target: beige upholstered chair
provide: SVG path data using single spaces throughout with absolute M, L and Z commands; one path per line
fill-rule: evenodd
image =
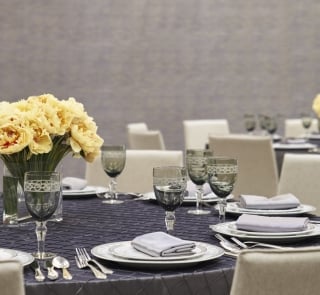
M 319 278 L 320 268 L 320 247 L 311 247 L 307 248 L 301 248 L 289 250 L 245 250 L 238 256 L 230 295 L 307 295 L 320 293 L 320 282 Z
M 127 150 L 126 155 L 126 164 L 124 169 L 117 179 L 118 184 L 117 187 L 118 191 L 127 192 L 138 192 L 143 193 L 153 191 L 153 179 L 152 177 L 153 167 L 160 166 L 183 166 L 183 151 L 174 150 Z M 109 178 L 103 170 L 101 166 L 100 159 L 96 159 L 93 163 L 86 163 L 86 178 L 89 185 L 107 186 L 109 182 Z
M 209 136 L 209 144 L 214 156 L 230 156 L 236 158 L 238 161 L 238 175 L 235 187 L 233 193 L 236 198 L 240 194 L 252 194 L 270 197 L 275 196 L 278 191 L 278 174 L 274 150 L 272 146 L 272 139 L 268 136 L 259 136 L 245 135 L 232 134 L 225 136 Z
M 127 126 L 127 130 L 128 132 L 139 131 L 147 131 L 148 129 L 148 127 L 146 123 L 144 122 L 138 122 L 136 123 L 128 123 Z
M 226 119 L 214 119 L 210 120 L 184 120 L 183 123 L 184 131 L 185 149 L 202 149 L 208 144 L 208 140 L 209 134 L 216 135 L 225 135 L 230 133 L 229 124 Z
M 3 295 L 24 295 L 25 293 L 24 281 L 23 274 L 23 268 L 20 262 L 16 261 L 0 261 L 0 294 Z
M 285 119 L 284 124 L 284 133 L 285 137 L 289 138 L 290 137 L 304 137 L 306 132 L 302 125 L 302 122 L 300 118 L 296 118 L 298 119 Z M 318 120 L 313 118 L 312 123 L 309 129 L 309 132 L 318 132 Z
M 291 193 L 298 197 L 301 203 L 313 205 L 318 209 L 312 213 L 320 214 L 320 194 L 319 196 L 320 188 L 320 154 L 303 154 L 297 153 L 295 154 L 285 153 L 281 173 L 279 181 L 279 193 Z
M 165 145 L 163 137 L 162 132 L 158 130 L 148 130 L 146 131 L 133 131 L 128 133 L 129 144 L 129 148 L 132 149 L 139 149 L 158 150 L 165 150 Z

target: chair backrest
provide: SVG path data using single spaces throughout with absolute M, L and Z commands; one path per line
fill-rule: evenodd
M 320 194 L 319 196 L 320 188 L 320 154 L 302 154 L 298 153 L 294 154 L 286 153 L 284 156 L 279 182 L 279 193 L 291 193 L 295 195 L 299 199 L 301 203 L 313 205 L 318 209 L 312 213 L 320 214 Z
M 201 149 L 205 148 L 206 144 L 208 144 L 208 140 L 209 134 L 216 135 L 225 135 L 230 133 L 229 124 L 226 119 L 214 119 L 210 120 L 183 120 L 184 133 L 185 149 Z
M 236 158 L 238 161 L 238 174 L 237 179 L 233 193 L 236 198 L 241 194 L 251 194 L 269 197 L 276 196 L 278 189 L 278 173 L 277 169 L 274 148 L 273 150 L 271 137 L 267 136 L 259 136 L 245 135 L 232 134 L 225 136 L 209 136 L 209 144 L 214 156 L 230 156 Z
M 146 131 L 142 131 L 132 132 L 128 133 L 129 144 L 129 148 L 132 149 L 137 149 L 158 150 L 165 150 L 165 145 L 163 137 L 162 132 L 158 130 L 150 130 Z
M 25 293 L 24 281 L 23 274 L 23 268 L 20 262 L 16 261 L 0 261 L 0 294 L 3 295 L 24 295 Z
M 320 286 L 320 281 L 318 275 L 320 271 L 320 247 L 310 247 L 288 250 L 245 250 L 240 253 L 237 259 L 230 295 L 269 295 L 273 294 L 290 295 L 300 295 L 319 294 Z
M 183 166 L 184 160 L 182 151 L 174 150 L 132 150 L 128 149 L 126 152 L 126 162 L 124 170 L 117 178 L 117 190 L 124 192 L 138 192 L 143 193 L 153 191 L 153 167 L 162 166 Z M 93 163 L 86 163 L 86 178 L 89 185 L 107 186 L 110 180 L 109 178 L 103 170 L 101 164 L 100 159 L 96 159 Z
M 148 129 L 148 127 L 146 123 L 144 122 L 138 122 L 136 123 L 128 123 L 127 126 L 127 130 L 128 132 L 135 131 L 147 131 Z
M 307 131 L 303 128 L 302 121 L 300 118 L 295 118 L 293 119 L 285 119 L 284 124 L 284 134 L 286 138 L 293 137 L 301 137 L 305 136 L 306 132 Z M 316 119 L 312 119 L 312 123 L 310 127 L 308 132 L 318 132 L 318 120 Z

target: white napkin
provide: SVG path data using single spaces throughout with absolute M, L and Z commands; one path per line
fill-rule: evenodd
M 237 229 L 242 230 L 257 232 L 296 232 L 306 230 L 308 225 L 309 219 L 306 217 L 283 217 L 263 216 L 246 214 L 242 214 L 236 221 L 236 225 Z
M 84 179 L 73 177 L 66 177 L 62 179 L 62 186 L 63 190 L 80 190 L 84 189 L 87 185 L 87 181 Z
M 162 256 L 163 257 L 173 256 L 190 255 L 194 253 L 192 251 L 196 246 L 194 242 L 181 239 L 170 235 L 163 232 L 153 232 L 147 234 L 141 235 L 135 238 L 131 241 L 131 245 L 136 249 L 144 253 L 154 257 Z
M 187 189 L 186 187 L 187 196 L 192 196 L 194 197 L 196 193 L 196 186 L 192 181 L 188 180 L 187 183 Z M 210 187 L 208 183 L 205 183 L 203 186 L 203 194 L 204 196 L 210 194 L 212 192 Z
M 297 197 L 296 198 L 293 194 L 287 193 L 289 194 L 284 194 L 269 198 L 261 196 L 249 195 L 240 195 L 240 206 L 241 208 L 252 209 L 286 209 L 295 208 L 299 206 L 300 202 Z

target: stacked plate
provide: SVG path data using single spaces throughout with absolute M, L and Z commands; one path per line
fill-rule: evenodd
M 135 249 L 131 246 L 131 241 L 109 243 L 96 246 L 90 251 L 95 257 L 106 260 L 116 262 L 123 265 L 132 267 L 153 268 L 162 269 L 192 266 L 201 262 L 212 260 L 224 255 L 224 250 L 221 248 L 207 243 L 199 242 L 195 242 L 196 246 L 191 255 L 164 257 L 153 257 L 143 253 Z
M 308 143 L 274 143 L 273 146 L 274 149 L 279 150 L 307 150 L 312 149 L 318 147 L 314 144 Z
M 231 203 L 227 203 L 226 211 L 227 213 L 238 214 L 253 214 L 257 215 L 284 216 L 291 216 L 298 215 L 306 213 L 309 213 L 316 210 L 316 208 L 310 205 L 302 204 L 299 206 L 295 208 L 287 209 L 250 209 L 242 208 L 240 207 L 238 202 L 229 202 Z M 218 209 L 217 205 L 215 208 Z
M 33 262 L 34 258 L 31 254 L 21 251 L 10 249 L 4 248 L 0 248 L 0 261 L 9 260 L 17 260 L 24 266 L 31 264 Z
M 227 223 L 222 223 L 214 225 L 210 225 L 210 228 L 214 231 L 226 235 L 230 236 L 234 236 L 238 238 L 246 240 L 259 241 L 287 242 L 291 242 L 305 239 L 310 237 L 319 236 L 320 234 L 320 224 L 309 224 L 305 230 L 296 232 L 256 232 L 252 231 L 238 230 L 236 226 L 236 222 L 225 222 Z
M 85 188 L 76 190 L 66 189 L 68 190 L 63 190 L 63 196 L 73 197 L 90 196 L 100 194 L 107 192 L 108 189 L 103 187 L 95 186 L 86 186 Z

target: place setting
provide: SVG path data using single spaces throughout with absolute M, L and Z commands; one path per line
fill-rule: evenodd
M 232 202 L 228 202 L 226 208 L 226 212 L 232 214 L 238 215 L 246 213 L 246 214 L 265 215 L 286 216 L 299 215 L 312 212 L 316 210 L 316 207 L 306 204 L 302 204 L 297 197 L 290 193 L 287 193 L 268 198 L 269 197 L 254 195 L 240 195 L 238 201 Z M 217 205 L 215 209 L 218 209 Z

